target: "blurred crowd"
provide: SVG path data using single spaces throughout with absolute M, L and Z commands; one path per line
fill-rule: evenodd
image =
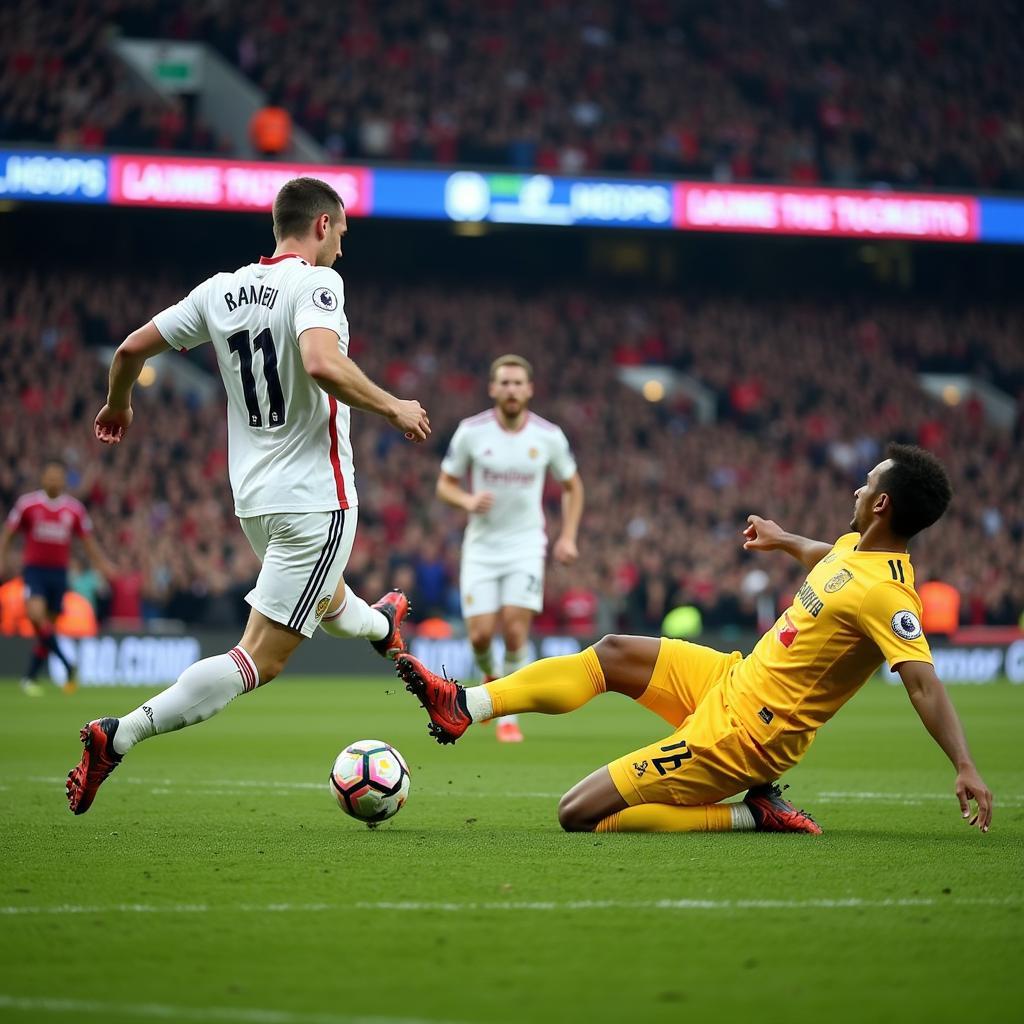
M 211 152 L 223 147 L 213 132 L 197 113 L 194 97 L 184 96 L 161 98 L 139 84 L 109 49 L 112 30 L 111 18 L 121 6 L 117 3 L 87 3 L 71 0 L 42 5 L 29 0 L 9 0 L 0 6 L 0 139 L 8 142 L 53 144 L 66 149 L 147 149 Z
M 937 577 L 959 588 L 964 623 L 1014 624 L 1024 610 L 1024 420 L 1009 432 L 988 424 L 978 399 L 948 407 L 923 393 L 915 373 L 922 362 L 973 373 L 1015 390 L 1018 413 L 1024 408 L 1024 307 L 949 308 L 831 296 L 752 302 L 738 298 L 583 288 L 472 288 L 449 281 L 403 286 L 361 283 L 350 290 L 351 354 L 368 373 L 398 395 L 420 398 L 432 417 L 431 444 L 413 447 L 373 415 L 352 415 L 361 521 L 346 578 L 369 600 L 395 585 L 410 591 L 419 616 L 458 617 L 458 557 L 464 518 L 433 497 L 439 461 L 459 419 L 486 408 L 486 367 L 498 352 L 519 351 L 537 368 L 534 409 L 563 426 L 577 455 L 587 494 L 578 566 L 551 569 L 540 629 L 588 635 L 614 629 L 657 633 L 669 608 L 694 604 L 709 628 L 763 627 L 791 597 L 802 573 L 787 557 L 744 554 L 739 533 L 749 512 L 764 515 L 799 533 L 831 540 L 848 529 L 856 489 L 889 440 L 920 442 L 945 459 L 957 492 L 950 513 L 912 547 L 918 582 Z M 232 515 L 227 478 L 223 401 L 201 402 L 170 389 L 161 371 L 151 387 L 137 389 L 135 422 L 125 444 L 106 450 L 91 439 L 91 423 L 105 393 L 105 362 L 99 354 L 183 292 L 182 282 L 125 273 L 100 279 L 96 271 L 51 276 L 15 270 L 0 282 L 0 319 L 5 357 L 0 369 L 0 506 L 37 485 L 42 460 L 52 452 L 68 460 L 72 490 L 89 506 L 102 547 L 118 567 L 108 582 L 77 563 L 74 582 L 115 625 L 165 619 L 234 627 L 247 612 L 242 600 L 259 567 Z M 652 403 L 620 381 L 620 368 L 651 363 L 671 366 L 700 380 L 715 395 L 718 422 L 702 425 L 688 399 L 675 393 Z M 557 526 L 560 488 L 548 482 L 549 525 Z M 177 358 L 205 364 L 207 346 Z
M 259 3 L 219 0 L 173 5 L 146 0 L 60 0 L 56 7 L 17 0 L 0 14 L 0 136 L 73 145 L 215 149 L 211 133 L 178 104 L 160 108 L 127 97 L 122 75 L 103 49 L 109 30 L 136 36 L 201 40 L 218 49 L 337 158 L 483 164 L 555 172 L 663 173 L 741 180 L 1024 189 L 1024 92 L 1018 85 L 1024 54 L 1024 23 L 1009 0 L 947 0 L 937 5 L 892 4 L 881 0 L 737 0 L 729 4 L 698 0 L 589 0 L 501 0 L 480 5 L 448 0 Z

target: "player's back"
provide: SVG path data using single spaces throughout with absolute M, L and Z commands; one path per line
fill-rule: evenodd
M 190 348 L 208 339 L 213 343 L 228 399 L 229 470 L 237 514 L 243 517 L 279 512 L 327 511 L 356 505 L 347 407 L 322 391 L 304 368 L 298 339 L 304 330 L 323 326 L 337 334 L 340 352 L 347 353 L 348 327 L 343 308 L 343 286 L 340 276 L 330 268 L 312 266 L 298 256 L 287 255 L 244 266 L 231 273 L 218 273 L 197 287 L 185 300 L 153 318 L 160 333 L 175 348 Z

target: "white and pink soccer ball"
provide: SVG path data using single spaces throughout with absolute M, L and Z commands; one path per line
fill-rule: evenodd
M 394 747 L 382 741 L 372 740 L 361 740 L 347 746 L 338 756 L 331 771 L 329 784 L 339 806 L 346 814 L 365 822 L 372 827 L 394 816 L 404 804 L 408 796 L 410 785 L 410 773 L 404 758 Z

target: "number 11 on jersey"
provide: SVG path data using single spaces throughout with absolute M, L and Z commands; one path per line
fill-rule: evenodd
M 246 330 L 238 331 L 227 338 L 228 348 L 239 355 L 241 382 L 251 428 L 262 428 L 264 424 L 262 412 L 259 405 L 252 365 L 252 358 L 255 351 L 260 350 L 263 356 L 263 372 L 266 383 L 268 400 L 270 405 L 268 427 L 272 428 L 282 426 L 285 422 L 285 403 L 277 367 L 277 354 L 270 328 L 265 328 L 250 342 L 250 332 Z

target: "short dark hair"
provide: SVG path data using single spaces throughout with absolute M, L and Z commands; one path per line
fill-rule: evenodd
M 891 529 L 899 537 L 910 538 L 935 523 L 945 512 L 952 498 L 952 489 L 946 470 L 935 455 L 917 446 L 892 443 L 888 447 L 886 455 L 894 464 L 879 478 L 878 493 L 887 493 L 892 501 Z
M 298 177 L 286 182 L 278 192 L 273 205 L 274 237 L 279 241 L 284 238 L 297 238 L 306 234 L 314 220 L 324 213 L 329 214 L 332 224 L 337 219 L 339 206 L 344 210 L 344 204 L 336 190 L 322 180 L 309 177 Z
M 533 381 L 533 369 L 531 363 L 523 357 L 515 354 L 508 353 L 497 358 L 491 364 L 489 376 L 489 380 L 493 381 L 496 377 L 500 369 L 504 366 L 515 366 L 525 370 L 529 381 Z
M 55 465 L 66 472 L 67 470 L 67 464 L 65 460 L 61 455 L 54 453 L 47 453 L 42 462 L 42 466 L 44 469 L 51 465 Z

